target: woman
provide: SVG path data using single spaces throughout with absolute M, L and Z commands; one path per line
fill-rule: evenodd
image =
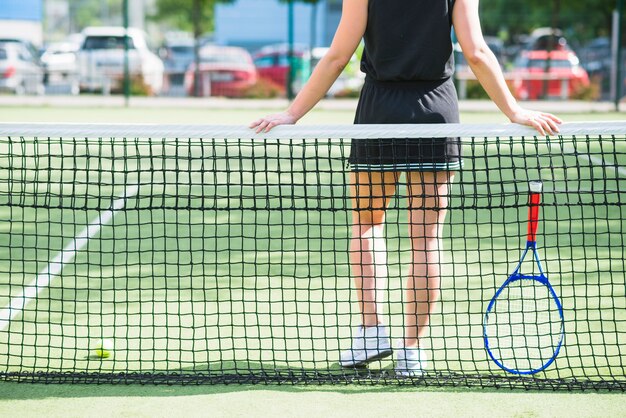
M 259 119 L 249 126 L 259 132 L 267 132 L 277 125 L 295 123 L 320 101 L 345 67 L 363 38 L 365 45 L 361 68 L 366 74 L 366 81 L 360 97 L 355 119 L 356 124 L 389 123 L 458 123 L 457 98 L 452 79 L 453 61 L 450 34 L 453 26 L 464 55 L 477 79 L 501 111 L 513 122 L 531 126 L 543 135 L 556 133 L 561 122 L 555 115 L 523 109 L 510 94 L 496 58 L 486 45 L 481 32 L 477 0 L 344 0 L 342 18 L 329 51 L 316 67 L 309 81 L 286 111 Z M 350 158 L 352 171 L 350 175 L 353 216 L 350 261 L 357 291 L 362 323 L 353 339 L 351 348 L 341 353 L 340 364 L 345 367 L 355 367 L 392 354 L 387 327 L 383 324 L 380 293 L 385 287 L 387 271 L 385 242 L 383 232 L 385 211 L 396 189 L 400 177 L 404 172 L 408 193 L 409 231 L 412 247 L 412 260 L 406 284 L 404 338 L 397 350 L 395 371 L 404 377 L 423 374 L 428 359 L 420 343 L 426 332 L 430 316 L 439 297 L 441 237 L 448 202 L 449 186 L 461 165 L 460 146 L 455 138 L 444 139 L 374 140 L 353 140 Z

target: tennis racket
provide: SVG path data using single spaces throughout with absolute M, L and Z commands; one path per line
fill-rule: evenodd
M 557 357 L 563 342 L 564 334 L 564 321 L 562 304 L 544 272 L 538 255 L 536 239 L 541 198 L 542 183 L 538 181 L 530 181 L 528 233 L 526 247 L 514 271 L 496 292 L 487 307 L 483 325 L 484 344 L 490 357 L 499 367 L 508 372 L 519 375 L 531 375 L 546 369 Z M 522 265 L 528 253 L 532 253 L 532 268 L 529 274 L 522 274 Z

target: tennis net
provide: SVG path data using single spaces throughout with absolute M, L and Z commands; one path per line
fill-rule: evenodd
M 580 390 L 588 388 L 616 390 L 626 389 L 626 253 L 626 122 L 565 123 L 559 136 L 540 137 L 531 129 L 515 125 L 459 125 L 281 126 L 267 134 L 230 126 L 43 124 L 0 124 L 0 378 L 15 381 L 98 383 L 364 383 L 504 387 Z M 394 372 L 393 356 L 373 363 L 367 368 L 342 368 L 338 363 L 341 351 L 348 349 L 362 318 L 350 263 L 353 211 L 348 158 L 352 139 L 459 137 L 464 162 L 445 194 L 449 206 L 437 263 L 441 278 L 440 295 L 420 343 L 429 357 L 425 375 L 403 379 Z M 482 322 L 488 302 L 518 262 L 525 243 L 528 181 L 543 180 L 543 198 L 537 243 L 546 274 L 563 304 L 565 337 L 559 356 L 547 369 L 529 376 L 513 375 L 500 369 L 486 354 Z M 408 216 L 407 201 L 419 201 L 424 209 L 437 211 L 424 176 L 401 174 L 395 177 L 382 238 L 386 244 L 386 281 L 376 296 L 393 341 L 403 338 L 407 300 L 405 281 L 413 256 L 408 230 L 417 222 Z M 107 354 L 94 349 L 97 340 L 108 340 Z

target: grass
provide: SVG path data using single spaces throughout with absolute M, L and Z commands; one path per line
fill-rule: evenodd
M 0 106 L 0 122 L 62 122 L 85 123 L 148 123 L 195 124 L 246 124 L 267 114 L 275 113 L 281 110 L 276 108 L 264 109 L 260 103 L 259 107 L 249 106 L 242 108 L 205 108 L 155 107 L 111 107 L 69 106 L 65 107 L 47 106 Z M 336 108 L 314 109 L 301 120 L 299 124 L 353 124 L 356 101 L 353 108 L 347 105 Z M 559 111 L 559 106 L 557 101 L 553 111 L 566 121 L 586 121 L 623 120 L 625 114 L 618 112 L 566 113 Z M 481 112 L 470 111 L 461 113 L 461 122 L 466 123 L 507 123 L 508 121 L 503 114 L 496 112 Z
M 301 387 L 285 386 L 209 386 L 191 387 L 104 385 L 28 385 L 13 383 L 0 383 L 0 400 L 0 413 L 16 417 L 167 417 L 171 416 L 249 417 L 390 417 L 394 416 L 431 417 L 480 417 L 487 416 L 510 417 L 615 417 L 622 416 L 626 402 L 622 394 L 528 392 L 477 390 L 438 390 L 414 388 L 346 386 Z
M 149 123 L 196 124 L 246 124 L 267 114 L 278 112 L 278 109 L 220 109 L 151 107 L 147 108 L 132 107 L 128 108 L 106 108 L 96 109 L 88 107 L 72 107 L 68 108 L 50 107 L 32 107 L 0 107 L 0 122 L 26 122 L 30 121 L 47 122 L 102 123 Z M 301 123 L 347 124 L 352 122 L 354 115 L 354 110 L 340 110 L 329 111 L 314 110 L 301 121 Z
M 0 337 L 0 363 L 14 370 L 56 369 L 101 371 L 202 370 L 224 367 L 229 373 L 243 361 L 258 368 L 295 367 L 334 370 L 338 350 L 348 342 L 350 326 L 357 321 L 347 262 L 348 223 L 345 202 L 345 181 L 342 161 L 311 171 L 295 166 L 295 174 L 278 173 L 279 156 L 286 152 L 306 152 L 307 147 L 265 144 L 234 149 L 213 148 L 215 174 L 201 174 L 205 158 L 170 160 L 162 166 L 170 171 L 153 185 L 151 168 L 159 164 L 158 152 L 173 153 L 175 148 L 142 148 L 158 154 L 156 159 L 138 159 L 126 151 L 128 176 L 115 174 L 119 161 L 100 158 L 98 168 L 111 171 L 108 178 L 93 170 L 74 170 L 70 178 L 46 178 L 47 170 L 35 170 L 35 160 L 26 160 L 19 178 L 31 184 L 0 183 L 0 247 L 10 251 L 0 258 L 0 306 L 5 307 L 27 279 L 37 273 L 112 200 L 92 198 L 73 200 L 89 210 L 16 208 L 5 205 L 21 187 L 49 191 L 54 195 L 85 195 L 85 182 L 99 183 L 99 193 L 117 196 L 128 183 L 141 183 L 139 194 L 126 203 L 133 209 L 119 214 L 101 230 L 51 284 Z M 550 180 L 545 196 L 540 246 L 552 280 L 566 307 L 566 348 L 546 377 L 580 375 L 623 376 L 624 301 L 623 214 L 619 176 L 542 144 L 529 149 L 507 143 L 474 148 L 477 156 L 484 152 L 490 157 L 470 160 L 454 186 L 446 238 L 442 303 L 433 318 L 428 345 L 433 351 L 432 368 L 439 370 L 496 372 L 482 348 L 481 324 L 484 305 L 519 256 L 525 225 L 525 200 L 518 200 L 516 189 L 537 176 Z M 325 386 L 321 389 L 236 386 L 188 388 L 63 385 L 59 386 L 21 385 L 0 382 L 0 409 L 24 411 L 26 416 L 67 407 L 69 399 L 76 409 L 64 410 L 72 417 L 110 407 L 114 415 L 159 416 L 172 407 L 194 414 L 211 405 L 211 416 L 243 416 L 247 404 L 261 415 L 332 415 L 350 405 L 362 416 L 398 415 L 428 410 L 429 416 L 473 415 L 554 416 L 564 411 L 573 416 L 618 416 L 625 402 L 613 395 L 540 394 L 438 390 L 395 387 Z M 163 110 L 134 112 L 40 109 L 37 120 L 100 121 L 172 122 L 197 121 L 205 113 L 208 123 L 250 120 L 259 111 L 181 111 L 178 120 Z M 401 327 L 401 269 L 408 257 L 405 212 L 394 210 L 389 213 L 390 275 L 386 309 L 396 338 Z M 580 141 L 574 144 L 582 153 L 609 151 L 621 166 L 626 149 L 623 142 Z M 105 361 L 90 356 L 89 343 L 102 336 L 116 340 L 115 356 Z M 309 123 L 349 123 L 348 112 L 314 112 Z M 64 161 L 71 167 L 87 167 L 95 162 L 86 157 Z M 268 153 L 266 166 L 254 166 L 254 160 L 239 157 Z M 330 143 L 319 150 L 339 159 L 341 150 Z M 257 405 L 269 395 L 274 401 L 261 411 Z M 152 209 L 161 205 L 189 207 L 183 210 Z M 313 398 L 317 407 L 299 408 Z M 391 368 L 389 360 L 373 366 Z M 539 159 L 522 158 L 533 151 Z M 51 203 L 70 203 L 65 197 Z

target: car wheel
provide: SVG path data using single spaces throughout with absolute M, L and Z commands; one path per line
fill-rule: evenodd
M 26 93 L 26 89 L 24 83 L 22 82 L 16 86 L 14 91 L 16 95 L 22 96 L 23 95 Z
M 70 94 L 73 95 L 79 95 L 81 90 L 78 82 L 72 82 L 70 86 Z

